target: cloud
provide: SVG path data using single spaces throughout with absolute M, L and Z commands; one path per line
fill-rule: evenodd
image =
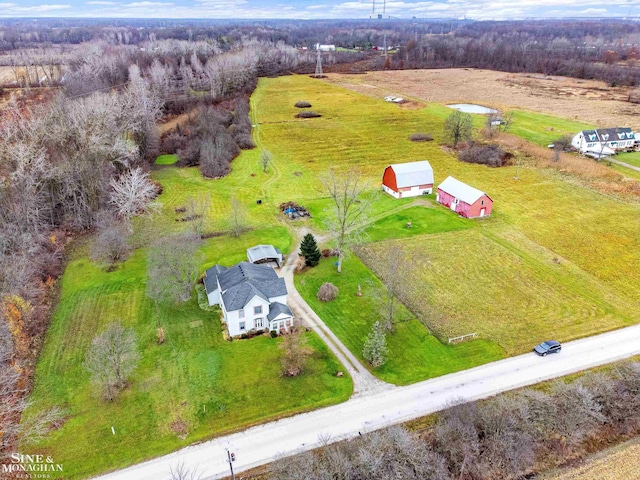
M 117 3 L 116 2 L 108 1 L 89 1 L 84 3 L 87 5 L 117 5 Z
M 71 5 L 55 4 L 47 4 L 28 6 L 21 6 L 11 3 L 0 3 L 0 8 L 2 12 L 0 16 L 7 17 L 26 16 L 42 14 L 62 10 L 66 10 L 72 8 Z
M 140 7 L 145 8 L 150 7 L 167 6 L 171 6 L 175 4 L 173 3 L 155 2 L 145 1 L 141 1 L 143 2 L 135 2 L 127 4 L 123 4 L 122 6 L 127 7 Z

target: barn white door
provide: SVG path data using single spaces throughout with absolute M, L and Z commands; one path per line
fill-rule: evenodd
M 481 208 L 480 214 L 480 218 L 481 217 L 485 216 L 485 213 L 486 209 L 485 208 Z
M 458 200 L 456 199 L 452 200 L 452 201 L 450 206 L 451 210 L 456 211 L 456 208 Z

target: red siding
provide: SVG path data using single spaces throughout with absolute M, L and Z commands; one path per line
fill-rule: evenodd
M 456 213 L 465 217 L 470 218 L 480 217 L 481 208 L 485 208 L 485 216 L 491 215 L 492 210 L 493 200 L 485 194 L 472 205 L 470 205 L 460 200 L 455 209 Z M 439 189 L 438 190 L 438 202 L 446 207 L 450 208 L 455 199 L 452 195 Z
M 382 183 L 386 186 L 397 192 L 398 190 L 396 180 L 395 172 L 394 172 L 392 167 L 390 166 L 385 169 L 383 176 L 383 179 Z

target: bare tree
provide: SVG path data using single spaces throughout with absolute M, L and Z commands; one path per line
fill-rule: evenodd
M 279 347 L 282 351 L 281 362 L 283 376 L 292 377 L 298 376 L 303 373 L 306 362 L 309 356 L 313 351 L 307 346 L 305 337 L 303 335 L 301 330 L 297 328 L 293 328 L 288 331 L 282 332 L 282 342 Z
M 412 262 L 407 258 L 406 254 L 400 246 L 395 246 L 389 250 L 385 260 L 385 267 L 381 277 L 386 288 L 386 295 L 383 308 L 384 314 L 384 320 L 383 325 L 386 330 L 392 331 L 395 319 L 396 309 L 398 302 L 398 298 L 401 294 L 406 282 L 406 275 L 412 266 Z
M 167 480 L 198 480 L 202 479 L 202 474 L 198 471 L 198 467 L 194 468 L 187 467 L 182 461 L 171 467 L 170 468 L 169 476 Z
M 236 237 L 241 235 L 246 229 L 246 207 L 233 195 L 230 202 L 230 210 L 228 218 L 228 222 L 229 228 L 231 234 Z
M 211 204 L 211 198 L 209 194 L 204 196 L 197 197 L 191 197 L 187 200 L 186 215 L 190 223 L 191 228 L 194 234 L 198 238 L 202 238 L 206 217 L 208 211 Z
M 201 265 L 201 255 L 197 254 L 200 246 L 200 239 L 189 233 L 164 237 L 159 240 L 151 247 L 148 258 L 148 285 L 148 295 L 150 290 L 157 292 L 153 296 L 149 295 L 152 299 L 158 299 L 159 303 L 166 301 L 184 302 L 190 299 L 192 290 L 198 277 L 198 272 Z
M 272 155 L 268 150 L 264 149 L 261 151 L 260 158 L 260 163 L 262 167 L 264 173 L 267 173 L 268 166 L 271 164 L 272 160 Z
M 120 323 L 116 322 L 109 325 L 106 331 L 97 335 L 93 340 L 91 345 L 86 352 L 84 366 L 91 374 L 93 382 L 101 388 L 103 396 L 107 401 L 113 401 L 118 391 L 124 388 L 129 377 L 137 366 L 140 356 L 137 349 L 134 330 L 124 328 Z
M 373 200 L 373 196 L 365 196 L 364 193 L 367 187 L 360 172 L 354 169 L 338 173 L 331 168 L 323 183 L 332 201 L 332 214 L 327 221 L 327 225 L 332 233 L 336 236 L 338 255 L 338 272 L 342 272 L 342 264 L 347 247 L 357 242 L 366 223 L 366 215 Z
M 386 343 L 386 335 L 380 322 L 376 321 L 374 324 L 364 343 L 363 350 L 363 356 L 370 364 L 374 369 L 382 365 L 386 362 L 388 355 L 388 349 Z
M 93 243 L 91 251 L 91 255 L 94 261 L 102 262 L 107 264 L 109 270 L 113 270 L 116 264 L 125 260 L 131 251 L 131 247 L 128 242 L 129 233 L 126 228 L 122 225 L 114 223 L 101 228 Z
M 472 134 L 473 122 L 470 114 L 456 110 L 446 119 L 444 128 L 445 138 L 452 144 L 453 148 L 457 148 L 458 144 L 462 141 L 466 141 L 472 139 Z
M 110 198 L 110 202 L 114 205 L 118 214 L 124 221 L 131 233 L 132 230 L 131 223 L 131 218 L 134 216 L 159 210 L 160 205 L 153 201 L 158 193 L 158 187 L 149 179 L 149 174 L 144 172 L 139 168 L 135 168 L 113 179 L 110 184 L 112 190 Z
M 473 403 L 453 403 L 451 407 L 441 413 L 438 418 L 438 422 L 435 429 L 435 435 L 437 448 L 449 461 L 453 465 L 458 478 L 464 478 L 465 473 L 473 463 L 480 453 L 480 446 L 476 424 L 478 417 L 477 405 Z

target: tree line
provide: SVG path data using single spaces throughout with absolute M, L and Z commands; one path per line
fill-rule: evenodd
M 538 388 L 527 388 L 514 393 L 506 393 L 488 400 L 466 403 L 453 401 L 447 409 L 435 415 L 425 431 L 413 432 L 404 427 L 398 426 L 362 435 L 353 440 L 334 443 L 325 438 L 321 448 L 290 457 L 281 458 L 272 464 L 268 478 L 280 480 L 360 479 L 473 480 L 515 479 L 524 478 L 583 456 L 613 442 L 629 438 L 640 433 L 640 362 L 626 362 L 609 369 L 589 372 L 574 380 L 560 379 Z

